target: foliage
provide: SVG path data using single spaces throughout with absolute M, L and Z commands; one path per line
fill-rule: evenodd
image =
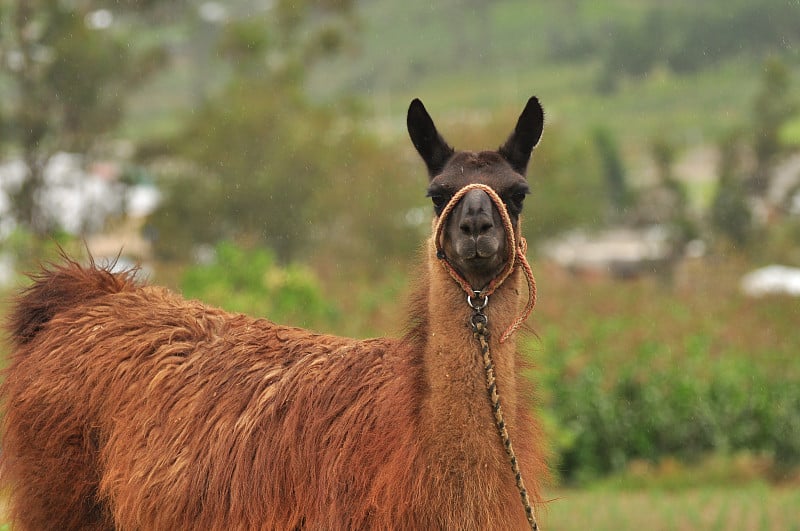
M 232 238 L 256 241 L 273 249 L 281 262 L 337 251 L 338 260 L 367 262 L 381 256 L 390 260 L 409 255 L 419 239 L 418 226 L 404 222 L 404 216 L 415 204 L 414 196 L 423 197 L 421 182 L 416 195 L 403 167 L 394 163 L 401 157 L 354 129 L 350 120 L 311 106 L 266 79 L 232 85 L 223 95 L 196 114 L 190 129 L 175 148 L 193 163 L 160 172 L 166 198 L 149 222 L 156 235 L 155 248 L 161 258 L 187 259 L 195 246 Z
M 57 260 L 62 249 L 66 251 L 70 256 L 79 256 L 86 250 L 82 243 L 64 232 L 56 232 L 46 239 L 37 238 L 34 234 L 22 227 L 16 227 L 0 244 L 0 253 L 13 259 L 14 270 L 21 274 L 35 271 L 42 263 Z
M 211 263 L 192 266 L 184 273 L 181 283 L 181 289 L 185 296 L 220 306 L 230 311 L 240 312 L 255 316 L 262 316 L 279 323 L 301 326 L 329 326 L 337 319 L 338 309 L 322 295 L 317 278 L 309 268 L 294 264 L 283 267 L 277 264 L 273 253 L 263 248 L 244 249 L 229 242 L 220 242 L 215 249 L 214 258 Z
M 788 212 L 793 192 L 792 187 L 785 191 L 783 197 L 767 197 L 771 184 L 773 171 L 777 162 L 789 152 L 789 147 L 782 137 L 784 131 L 797 112 L 800 102 L 791 91 L 791 72 L 785 64 L 775 58 L 765 62 L 759 88 L 752 101 L 753 113 L 751 119 L 736 132 L 724 136 L 719 145 L 720 153 L 717 188 L 708 216 L 711 228 L 734 245 L 755 254 L 759 253 L 764 258 L 784 258 L 793 256 L 796 242 L 792 236 L 794 221 L 791 216 L 778 216 Z M 776 215 L 759 226 L 754 222 L 753 205 L 767 206 L 774 209 Z
M 752 234 L 752 215 L 747 200 L 747 196 L 744 180 L 741 174 L 744 165 L 742 161 L 743 156 L 742 152 L 743 148 L 738 136 L 734 134 L 726 138 L 720 145 L 720 157 L 717 190 L 710 209 L 710 223 L 712 228 L 734 244 L 743 247 L 750 241 Z
M 303 92 L 305 74 L 311 64 L 337 51 L 339 39 L 333 35 L 349 20 L 349 2 L 278 2 L 277 19 L 256 17 L 245 21 L 232 21 L 225 27 L 220 44 L 221 51 L 236 67 L 226 86 L 206 100 L 187 121 L 183 132 L 162 149 L 162 153 L 185 162 L 160 172 L 167 197 L 150 223 L 159 257 L 170 259 L 187 259 L 195 246 L 230 239 L 258 242 L 272 249 L 281 263 L 327 254 L 335 247 L 344 260 L 366 260 L 365 249 L 371 248 L 371 256 L 385 256 L 388 260 L 409 253 L 418 228 L 402 221 L 414 202 L 401 176 L 405 168 L 387 165 L 401 158 L 359 129 L 363 116 L 346 104 L 328 109 L 312 104 Z
M 314 186 L 323 176 L 332 153 L 328 146 L 317 144 L 323 130 L 331 126 L 329 117 L 311 110 L 269 79 L 249 82 L 236 81 L 196 113 L 176 147 L 177 151 L 193 162 L 190 172 L 174 176 L 171 182 L 165 182 L 167 197 L 152 222 L 158 233 L 157 250 L 161 256 L 168 257 L 199 243 L 214 243 L 220 239 L 246 235 L 270 245 L 284 262 L 295 257 L 302 233 L 312 215 L 308 202 Z M 174 218 L 176 212 L 182 212 L 186 217 Z
M 620 74 L 640 79 L 659 67 L 666 67 L 677 73 L 692 73 L 712 66 L 728 58 L 742 55 L 744 50 L 760 59 L 772 53 L 785 53 L 799 42 L 795 29 L 800 22 L 800 14 L 788 1 L 763 1 L 756 5 L 751 2 L 730 2 L 734 5 L 715 4 L 700 10 L 693 4 L 666 7 L 660 4 L 648 6 L 646 13 L 636 20 L 618 23 L 609 31 L 611 38 L 606 40 L 607 44 L 598 85 L 603 91 L 616 88 Z
M 532 241 L 548 238 L 578 226 L 594 225 L 604 219 L 609 208 L 607 185 L 602 166 L 599 162 L 597 150 L 583 142 L 570 142 L 558 125 L 547 126 L 545 136 L 533 155 L 528 176 L 532 192 L 525 205 L 525 232 Z
M 611 211 L 610 216 L 611 222 L 619 222 L 623 220 L 634 201 L 633 194 L 628 184 L 625 169 L 615 140 L 610 132 L 603 128 L 596 128 L 592 136 L 598 153 L 602 169 L 607 192 L 608 201 Z
M 626 89 L 625 78 L 639 83 L 652 74 L 667 70 L 682 75 L 696 75 L 730 61 L 745 64 L 759 63 L 768 55 L 790 57 L 798 44 L 799 13 L 794 4 L 785 0 L 738 0 L 698 3 L 684 0 L 674 2 L 611 0 L 600 2 L 570 0 L 554 3 L 534 3 L 524 0 L 485 2 L 477 9 L 470 0 L 449 0 L 430 10 L 427 2 L 412 0 L 400 4 L 386 0 L 377 0 L 363 5 L 363 38 L 358 55 L 340 59 L 320 77 L 323 83 L 372 96 L 375 92 L 420 91 L 420 80 L 430 88 L 448 85 L 448 89 L 460 91 L 470 87 L 455 87 L 444 79 L 455 75 L 469 81 L 494 76 L 521 87 L 533 87 L 550 102 L 559 95 L 542 94 L 542 86 L 565 74 L 565 68 L 591 64 L 591 74 L 578 82 L 588 88 L 605 84 L 607 89 Z M 500 83 L 491 83 L 481 98 L 496 98 Z M 465 48 L 462 35 L 474 35 L 477 30 L 483 36 Z M 564 96 L 571 99 L 580 88 L 570 84 Z M 473 18 L 480 12 L 480 29 L 475 29 Z M 569 81 L 560 78 L 562 91 Z
M 775 58 L 765 62 L 760 88 L 754 99 L 752 124 L 753 136 L 752 142 L 756 161 L 756 167 L 749 184 L 752 191 L 758 195 L 764 195 L 769 188 L 770 180 L 770 172 L 779 155 L 783 154 L 786 150 L 781 141 L 780 136 L 782 128 L 795 114 L 798 110 L 800 102 L 792 91 L 790 70 L 785 64 Z
M 7 23 L 0 25 L 0 69 L 1 80 L 10 83 L 11 93 L 0 105 L 0 121 L 4 126 L 3 143 L 17 151 L 28 170 L 27 178 L 15 194 L 13 206 L 18 221 L 37 234 L 53 231 L 39 211 L 38 196 L 43 183 L 43 172 L 50 157 L 58 151 L 74 151 L 85 153 L 96 147 L 104 135 L 112 131 L 121 120 L 125 97 L 164 62 L 163 48 L 157 46 L 141 49 L 128 46 L 124 32 L 101 27 L 91 27 L 90 16 L 108 3 L 97 1 L 74 3 L 33 0 L 15 0 L 3 4 L 0 12 Z M 135 15 L 142 7 L 126 6 Z
M 689 196 L 684 182 L 675 176 L 673 168 L 677 154 L 677 148 L 675 143 L 663 136 L 658 136 L 651 142 L 651 157 L 655 166 L 657 182 L 650 190 L 640 191 L 638 195 L 636 219 L 638 223 L 647 224 L 659 224 L 667 228 L 671 245 L 676 253 L 680 254 L 686 243 L 698 237 L 699 229 L 689 207 Z
M 571 441 L 561 452 L 560 468 L 566 479 L 578 481 L 623 470 L 633 459 L 656 460 L 669 455 L 690 463 L 711 452 L 733 452 L 745 450 L 771 455 L 781 467 L 800 465 L 800 389 L 789 381 L 777 382 L 768 379 L 753 363 L 737 360 L 715 363 L 712 379 L 699 378 L 691 366 L 701 361 L 691 358 L 688 363 L 662 372 L 645 372 L 638 362 L 618 369 L 620 377 L 610 386 L 600 377 L 601 367 L 588 368 L 575 377 L 565 378 L 566 385 L 559 386 L 554 395 L 554 403 Z
M 761 264 L 786 264 L 790 266 L 800 266 L 800 216 L 794 215 L 785 217 L 771 224 L 768 230 L 764 230 L 759 234 L 760 238 L 751 244 L 748 254 L 754 257 L 753 260 Z
M 790 296 L 750 300 L 735 291 L 740 270 L 707 263 L 681 274 L 687 284 L 668 291 L 655 282 L 589 283 L 546 269 L 538 275 L 541 299 L 536 311 L 539 340 L 529 345 L 538 369 L 532 376 L 539 383 L 541 400 L 551 422 L 551 439 L 560 458 L 557 468 L 567 482 L 581 484 L 608 474 L 624 471 L 636 460 L 654 463 L 670 458 L 693 464 L 710 453 L 735 454 L 743 451 L 765 456 L 775 467 L 768 472 L 778 475 L 800 465 L 800 391 L 796 383 L 800 373 L 795 354 L 799 345 L 796 332 L 797 304 Z

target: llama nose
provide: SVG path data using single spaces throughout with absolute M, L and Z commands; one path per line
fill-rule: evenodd
M 463 234 L 475 238 L 484 234 L 491 230 L 494 226 L 492 214 L 492 204 L 491 200 L 487 194 L 481 190 L 472 190 L 463 197 L 462 215 L 459 224 L 459 228 Z

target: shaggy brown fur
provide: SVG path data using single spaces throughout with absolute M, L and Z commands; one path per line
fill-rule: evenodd
M 399 339 L 356 340 L 324 335 L 227 312 L 185 299 L 165 289 L 136 283 L 130 274 L 117 274 L 67 261 L 42 272 L 16 302 L 9 322 L 13 351 L 1 390 L 4 405 L 1 486 L 11 489 L 10 512 L 17 529 L 44 529 L 524 529 L 527 525 L 508 461 L 497 434 L 487 397 L 478 349 L 468 325 L 470 313 L 463 293 L 438 263 L 430 240 L 419 284 L 412 299 L 409 333 Z M 496 334 L 491 340 L 497 378 L 509 428 L 533 500 L 541 502 L 539 483 L 546 475 L 539 425 L 528 414 L 530 406 L 513 341 L 500 344 Z M 493 328 L 504 330 L 520 311 L 521 272 L 516 271 L 493 295 L 487 313 Z

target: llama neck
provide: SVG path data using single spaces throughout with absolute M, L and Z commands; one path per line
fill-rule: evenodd
M 460 455 L 453 455 L 447 469 L 451 473 L 463 466 L 465 474 L 476 465 L 475 458 L 493 462 L 505 460 L 495 426 L 487 394 L 483 365 L 477 340 L 473 336 L 470 319 L 474 311 L 466 303 L 466 295 L 443 268 L 436 257 L 433 243 L 428 241 L 428 288 L 427 293 L 428 319 L 423 357 L 424 371 L 428 392 L 423 402 L 423 416 L 421 423 L 434 450 L 438 447 L 449 452 L 458 447 Z M 489 338 L 496 379 L 509 431 L 514 432 L 517 404 L 516 363 L 515 342 L 513 337 L 501 344 L 498 339 L 517 315 L 520 307 L 521 275 L 517 269 L 492 295 L 485 311 L 488 318 Z

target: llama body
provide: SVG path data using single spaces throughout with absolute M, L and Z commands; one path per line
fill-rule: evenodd
M 12 356 L 2 389 L 5 409 L 1 484 L 11 488 L 11 511 L 16 525 L 25 529 L 522 529 L 527 525 L 507 459 L 495 429 L 463 292 L 440 266 L 432 239 L 411 301 L 408 332 L 400 339 L 357 340 L 318 334 L 212 308 L 157 287 L 138 285 L 131 277 L 66 262 L 41 273 L 19 299 L 11 317 Z M 509 429 L 535 501 L 540 501 L 538 483 L 546 474 L 538 426 L 531 417 L 513 341 L 502 343 L 490 337 Z M 493 295 L 486 314 L 497 330 L 505 329 L 519 312 L 522 276 L 517 269 Z

